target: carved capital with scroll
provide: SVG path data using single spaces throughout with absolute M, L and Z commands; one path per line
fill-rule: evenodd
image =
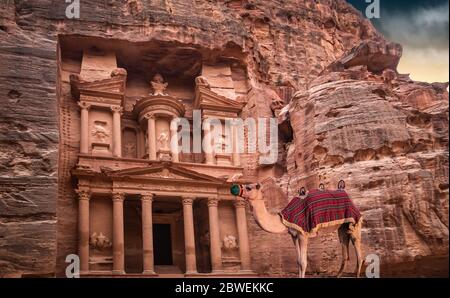
M 123 112 L 123 107 L 114 105 L 110 107 L 113 112 L 114 113 L 118 113 L 122 114 Z
M 120 192 L 114 192 L 112 196 L 113 203 L 114 202 L 123 202 L 125 198 L 125 194 Z
M 183 205 L 192 205 L 195 199 L 195 197 L 183 197 L 182 200 Z
M 220 200 L 214 197 L 211 197 L 210 199 L 209 197 L 207 203 L 208 207 L 218 207 L 219 201 Z
M 234 203 L 235 208 L 245 208 L 246 206 L 246 201 L 242 199 L 237 199 Z
M 89 201 L 91 196 L 91 195 L 90 191 L 84 190 L 76 190 L 76 192 L 78 195 L 78 199 L 81 200 L 85 200 Z
M 91 104 L 87 102 L 83 101 L 79 101 L 78 104 L 78 105 L 81 109 L 85 109 L 89 110 L 91 108 Z
M 150 202 L 154 200 L 154 195 L 152 194 L 142 194 L 141 197 L 141 201 L 148 201 Z

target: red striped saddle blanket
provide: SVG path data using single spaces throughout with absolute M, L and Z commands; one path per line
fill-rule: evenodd
M 358 223 L 361 217 L 360 213 L 344 190 L 339 190 L 331 191 L 327 190 L 313 189 L 303 198 L 297 197 L 293 198 L 289 204 L 280 213 L 284 224 L 289 227 L 307 234 L 316 232 L 319 228 L 342 223 Z

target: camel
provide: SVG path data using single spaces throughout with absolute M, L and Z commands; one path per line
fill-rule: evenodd
M 256 222 L 266 232 L 277 234 L 289 233 L 293 239 L 296 249 L 299 278 L 305 278 L 307 263 L 307 251 L 309 238 L 317 237 L 318 233 L 300 233 L 298 230 L 288 227 L 284 224 L 280 215 L 270 213 L 266 208 L 260 185 L 259 183 L 242 186 L 243 191 L 240 196 L 248 201 L 252 208 L 252 212 Z M 357 263 L 355 271 L 356 277 L 359 278 L 363 262 L 362 258 L 361 241 L 361 233 L 362 219 L 356 224 L 348 223 L 332 225 L 320 229 L 321 234 L 334 232 L 338 230 L 339 239 L 342 246 L 342 262 L 337 277 L 341 277 L 345 269 L 346 264 L 349 259 L 349 243 L 351 240 L 356 250 Z M 306 197 L 306 191 L 303 187 L 300 194 Z

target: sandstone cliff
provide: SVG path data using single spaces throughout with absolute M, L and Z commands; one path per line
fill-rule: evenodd
M 414 82 L 405 75 L 398 75 L 394 70 L 400 56 L 398 44 L 369 44 L 365 43 L 340 60 L 348 63 L 335 63 L 314 80 L 307 92 L 297 92 L 290 105 L 291 122 L 294 133 L 293 150 L 289 150 L 288 162 L 294 163 L 295 167 L 290 169 L 289 174 L 293 185 L 313 187 L 322 182 L 332 189 L 340 179 L 344 179 L 355 202 L 362 210 L 365 220 L 363 232 L 365 254 L 374 253 L 380 256 L 383 263 L 392 265 L 430 255 L 448 255 L 448 99 L 447 84 L 430 84 Z M 315 241 L 310 257 L 315 265 L 326 261 L 322 254 L 333 257 L 323 241 Z M 391 61 L 383 66 L 381 61 Z M 363 51 L 370 47 L 375 51 Z
M 58 114 L 71 112 L 62 107 L 61 88 L 68 88 L 67 84 L 58 82 L 59 38 L 74 36 L 138 43 L 153 42 L 170 42 L 197 48 L 201 52 L 219 51 L 231 57 L 238 57 L 245 63 L 252 86 L 244 116 L 272 116 L 271 105 L 275 98 L 288 103 L 297 90 L 290 104 L 290 122 L 294 140 L 288 140 L 277 167 L 276 182 L 264 186 L 272 199 L 268 204 L 275 211 L 284 206 L 300 185 L 311 186 L 321 180 L 332 187 L 338 179 L 346 179 L 348 189 L 367 219 L 364 234 L 365 251 L 379 253 L 388 263 L 405 262 L 420 256 L 430 256 L 448 253 L 448 95 L 443 85 L 416 83 L 394 72 L 400 54 L 398 46 L 385 46 L 383 39 L 366 19 L 343 0 L 291 0 L 287 1 L 237 0 L 215 1 L 179 0 L 135 0 L 81 1 L 81 19 L 70 20 L 65 17 L 66 4 L 62 0 L 0 1 L 0 128 L 0 276 L 19 276 L 24 273 L 52 274 L 63 271 L 65 256 L 76 248 L 76 239 L 67 236 L 75 229 L 76 217 L 64 216 L 76 204 L 65 190 L 72 186 L 68 173 L 74 162 L 65 152 L 76 152 L 77 136 L 68 134 L 67 123 L 60 123 Z M 263 275 L 292 275 L 296 270 L 293 247 L 288 237 L 264 234 L 250 218 L 252 253 L 254 270 Z M 337 237 L 329 236 L 313 243 L 310 258 L 310 273 L 335 270 L 338 265 L 336 258 Z M 248 175 L 258 175 L 258 168 L 249 157 Z M 372 40 L 346 55 L 355 46 L 366 40 Z

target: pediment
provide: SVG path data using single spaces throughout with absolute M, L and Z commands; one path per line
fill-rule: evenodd
M 172 163 L 170 162 L 164 162 L 162 163 L 156 163 L 149 166 L 132 168 L 128 169 L 120 170 L 111 172 L 108 176 L 112 178 L 146 179 L 160 179 L 164 181 L 172 181 L 206 183 L 219 183 L 221 184 L 225 182 L 225 180 L 214 177 L 200 173 L 194 171 Z
M 113 76 L 110 78 L 88 82 L 83 80 L 79 75 L 72 75 L 70 77 L 72 93 L 73 96 L 78 99 L 82 95 L 92 96 L 109 97 L 121 97 L 124 95 L 126 83 L 126 75 L 121 75 Z
M 212 91 L 209 88 L 201 86 L 197 86 L 196 92 L 196 96 L 194 104 L 194 108 L 199 109 L 207 109 L 211 110 L 231 112 L 240 113 L 243 107 L 242 103 L 238 101 L 229 99 Z

